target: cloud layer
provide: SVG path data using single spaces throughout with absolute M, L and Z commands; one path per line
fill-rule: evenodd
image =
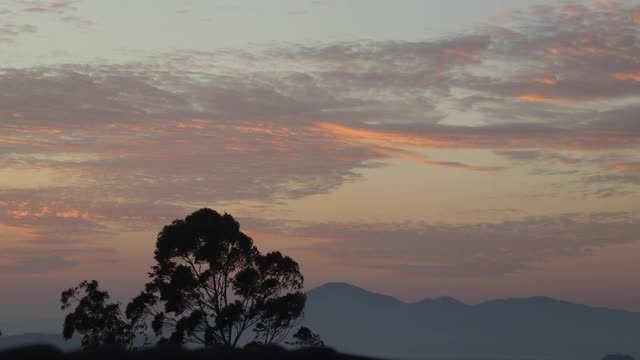
M 476 33 L 429 41 L 357 41 L 322 44 L 296 44 L 214 52 L 180 51 L 124 64 L 73 64 L 23 69 L 0 68 L 0 165 L 7 175 L 0 182 L 0 223 L 17 241 L 2 243 L 2 271 L 51 271 L 94 261 L 92 254 L 115 250 L 101 242 L 120 229 L 153 229 L 197 206 L 245 200 L 267 204 L 330 193 L 360 178 L 362 169 L 379 168 L 396 159 L 449 171 L 481 173 L 485 176 L 509 176 L 524 169 L 530 176 L 553 177 L 562 174 L 564 183 L 588 197 L 621 199 L 636 196 L 640 180 L 640 123 L 637 119 L 640 90 L 640 8 L 632 3 L 597 2 L 594 6 L 537 7 L 504 15 L 502 24 L 478 29 Z M 330 223 L 301 229 L 299 236 L 331 236 L 332 244 L 312 247 L 311 251 L 362 267 L 373 266 L 459 277 L 474 272 L 498 275 L 527 269 L 551 255 L 581 254 L 604 243 L 636 241 L 637 222 L 614 218 L 596 219 L 588 218 L 528 219 L 496 225 L 483 224 L 442 227 L 423 223 L 403 229 L 392 224 Z M 22 12 L 69 16 L 76 10 L 75 2 L 23 2 Z M 0 25 L 0 42 L 36 29 L 10 22 Z M 446 151 L 490 154 L 485 161 L 443 156 Z M 404 239 L 397 247 L 389 248 L 390 239 Z M 37 182 L 29 174 L 41 174 Z
M 290 231 L 293 235 L 311 239 L 323 239 L 305 250 L 334 264 L 353 269 L 361 273 L 369 271 L 392 271 L 398 275 L 411 277 L 486 278 L 498 277 L 528 270 L 542 266 L 545 261 L 558 256 L 572 256 L 589 254 L 594 249 L 615 244 L 623 244 L 637 241 L 640 224 L 637 214 L 602 213 L 598 214 L 566 214 L 550 217 L 527 217 L 522 219 L 497 223 L 486 223 L 451 225 L 441 225 L 429 223 L 405 223 L 387 224 L 365 223 L 324 223 L 293 226 Z

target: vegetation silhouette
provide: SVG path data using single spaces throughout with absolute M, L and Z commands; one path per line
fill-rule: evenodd
M 164 227 L 158 236 L 154 256 L 156 263 L 149 274 L 151 281 L 145 285 L 145 289 L 127 305 L 123 315 L 119 304 L 108 303 L 109 292 L 99 290 L 97 281 L 83 282 L 77 287 L 66 290 L 61 294 L 64 311 L 75 304 L 76 308 L 65 318 L 64 331 L 65 339 L 76 333 L 83 335 L 83 346 L 87 348 L 108 344 L 116 344 L 130 349 L 136 336 L 144 334 L 148 324 L 161 342 L 198 344 L 206 346 L 219 345 L 234 347 L 246 339 L 248 330 L 253 331 L 253 342 L 260 344 L 276 344 L 284 341 L 303 314 L 306 298 L 303 288 L 304 279 L 297 262 L 277 251 L 262 254 L 253 243 L 252 239 L 241 231 L 239 224 L 230 214 L 221 214 L 211 209 L 203 208 Z
M 129 321 L 120 308 L 120 304 L 107 302 L 110 297 L 108 292 L 100 290 L 98 281 L 82 281 L 78 286 L 63 291 L 61 296 L 62 310 L 65 310 L 76 304 L 75 309 L 65 317 L 63 331 L 63 335 L 66 340 L 71 339 L 75 333 L 82 335 L 82 347 L 87 348 L 96 348 L 108 345 L 117 345 L 127 349 L 131 349 L 137 334 L 142 333 L 144 327 L 140 324 Z

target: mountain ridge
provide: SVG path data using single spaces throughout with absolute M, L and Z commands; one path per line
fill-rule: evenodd
M 512 297 L 492 299 L 476 303 L 466 303 L 454 297 L 446 295 L 442 295 L 437 297 L 430 297 L 411 302 L 405 301 L 397 298 L 393 296 L 367 290 L 359 286 L 343 282 L 328 282 L 308 290 L 306 294 L 317 294 L 318 290 L 323 291 L 328 288 L 337 289 L 348 289 L 352 291 L 357 291 L 363 294 L 370 294 L 382 297 L 386 297 L 407 305 L 415 305 L 427 302 L 449 302 L 467 306 L 479 306 L 502 302 L 524 302 L 528 301 L 535 302 L 551 302 L 559 304 L 568 304 L 576 306 L 583 306 L 592 309 L 596 309 L 614 311 L 618 311 L 640 315 L 640 312 L 626 309 L 592 305 L 555 298 L 543 295 L 538 295 L 523 297 Z
M 447 296 L 408 303 L 386 295 L 371 292 L 353 285 L 341 283 L 335 284 L 329 283 L 309 291 L 304 324 L 318 332 L 328 343 L 340 351 L 367 355 L 388 356 L 475 358 L 522 358 L 575 360 L 600 359 L 606 354 L 618 352 L 629 353 L 637 357 L 640 352 L 640 313 L 625 310 L 591 306 L 543 296 L 491 300 L 475 304 L 467 304 Z

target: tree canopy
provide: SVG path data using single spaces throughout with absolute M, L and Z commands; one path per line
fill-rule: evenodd
M 151 280 L 142 292 L 129 303 L 125 314 L 134 323 L 149 322 L 157 336 L 169 335 L 167 340 L 178 343 L 189 342 L 207 345 L 218 344 L 236 346 L 249 329 L 254 333 L 253 341 L 266 344 L 280 342 L 285 339 L 293 325 L 303 314 L 306 296 L 302 291 L 304 280 L 297 262 L 277 251 L 261 254 L 254 244 L 252 239 L 241 231 L 239 224 L 231 215 L 204 208 L 193 213 L 184 219 L 176 220 L 162 229 L 158 236 L 155 251 L 155 263 L 149 275 Z
M 127 348 L 131 348 L 136 335 L 141 329 L 127 320 L 118 303 L 109 303 L 110 296 L 108 292 L 100 290 L 98 281 L 82 281 L 78 286 L 63 291 L 61 296 L 62 310 L 66 310 L 75 304 L 75 309 L 65 316 L 63 333 L 64 339 L 71 339 L 76 332 L 82 335 L 82 345 L 86 348 L 92 348 L 107 345 L 117 345 Z

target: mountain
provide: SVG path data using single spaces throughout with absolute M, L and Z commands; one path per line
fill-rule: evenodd
M 305 324 L 321 335 L 326 342 L 341 351 L 362 354 L 401 357 L 457 358 L 599 360 L 606 354 L 618 352 L 629 353 L 636 356 L 640 354 L 640 314 L 626 311 L 598 308 L 542 297 L 496 300 L 474 305 L 465 304 L 450 297 L 431 299 L 409 304 L 388 296 L 374 293 L 343 283 L 329 283 L 309 291 L 305 316 Z

